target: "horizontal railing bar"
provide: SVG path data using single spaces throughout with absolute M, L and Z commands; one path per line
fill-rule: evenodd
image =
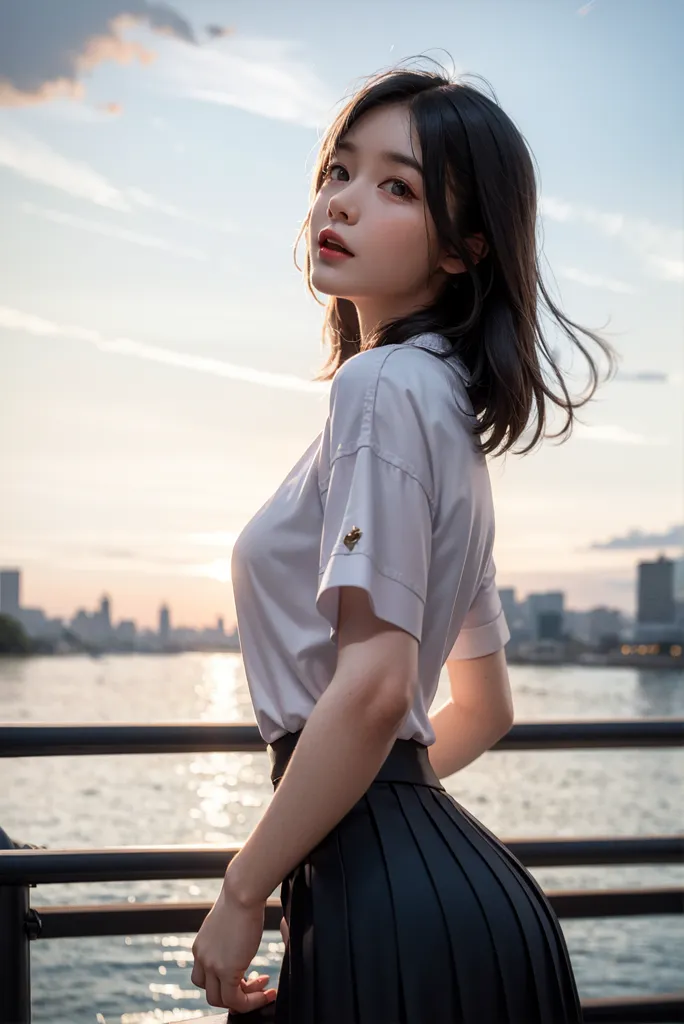
M 580 890 L 547 890 L 546 895 L 550 900 L 557 916 L 564 919 L 574 919 L 606 917 L 679 915 L 684 913 L 684 887 L 657 887 L 656 888 Z
M 32 908 L 40 923 L 38 933 L 33 937 L 44 939 L 148 934 L 198 931 L 213 902 L 188 902 L 184 903 L 157 903 L 60 906 L 36 906 Z M 558 917 L 566 919 L 675 915 L 684 912 L 684 888 L 668 888 L 559 891 L 546 891 L 546 895 Z M 265 929 L 279 930 L 282 913 L 280 899 L 269 899 L 265 906 Z
M 581 1005 L 584 1024 L 669 1024 L 682 1020 L 684 1013 L 684 992 L 652 994 L 643 996 L 581 999 Z M 201 1024 L 226 1024 L 226 1012 L 201 1018 Z M 197 1018 L 177 1021 L 177 1024 L 197 1024 Z
M 0 850 L 0 884 L 26 885 L 83 882 L 148 880 L 222 877 L 228 865 L 242 847 L 195 847 L 178 845 L 168 846 L 79 850 L 56 850 L 28 849 Z M 502 838 L 502 842 L 525 865 L 529 867 L 683 863 L 684 857 L 684 835 L 657 836 L 538 839 Z
M 51 724 L 38 722 L 30 724 L 5 724 L 0 727 L 0 757 L 97 755 L 110 754 L 177 753 L 207 751 L 256 752 L 265 751 L 266 745 L 256 725 L 183 722 L 145 724 L 123 723 L 71 723 Z M 674 717 L 661 719 L 575 720 L 552 722 L 521 722 L 514 724 L 508 734 L 498 741 L 490 750 L 531 750 L 675 747 L 684 745 L 684 719 Z
M 581 1001 L 584 1024 L 672 1024 L 683 1019 L 684 1011 L 684 990 L 679 992 L 651 994 L 643 996 L 598 998 L 588 998 Z M 212 1017 L 202 1024 L 221 1024 L 221 1018 Z

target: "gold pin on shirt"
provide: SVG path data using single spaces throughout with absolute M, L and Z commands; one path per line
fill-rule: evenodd
M 362 536 L 362 531 L 355 525 L 350 532 L 345 536 L 343 542 L 347 548 L 351 551 Z

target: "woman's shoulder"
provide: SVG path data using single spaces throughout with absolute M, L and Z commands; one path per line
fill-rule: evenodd
M 451 360 L 439 359 L 419 345 L 394 343 L 362 351 L 347 359 L 337 370 L 332 380 L 331 399 L 361 405 L 372 399 L 373 403 L 390 403 L 394 407 L 408 406 L 419 414 L 422 404 L 453 399 L 455 382 L 460 381 L 460 390 L 465 394 L 465 380 L 449 364 Z
M 423 481 L 431 492 L 438 465 L 452 462 L 460 449 L 465 459 L 472 445 L 468 413 L 471 408 L 463 381 L 452 367 L 420 348 L 399 343 L 366 350 L 351 357 L 338 369 L 332 381 L 329 417 L 326 436 L 332 459 L 355 453 L 362 447 L 368 447 L 378 456 L 406 469 Z

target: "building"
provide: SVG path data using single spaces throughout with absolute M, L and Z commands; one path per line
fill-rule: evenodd
M 622 615 L 619 610 L 599 605 L 588 612 L 588 637 L 589 643 L 595 646 L 600 646 L 612 640 L 616 645 L 621 637 L 624 624 Z
M 684 556 L 674 560 L 673 575 L 673 596 L 675 608 L 675 621 L 680 627 L 684 628 Z
M 637 620 L 635 626 L 635 641 L 646 643 L 656 643 L 677 640 L 681 635 L 681 629 L 676 620 L 675 589 L 675 561 L 661 555 L 655 562 L 638 562 L 637 611 Z M 679 584 L 681 570 L 678 570 L 677 580 Z
M 135 644 L 137 636 L 137 630 L 136 623 L 132 620 L 123 620 L 118 623 L 115 632 L 117 641 L 123 646 L 132 648 Z
M 99 610 L 94 613 L 92 619 L 92 636 L 94 641 L 99 644 L 105 644 L 111 641 L 113 632 L 112 628 L 111 613 L 111 600 L 106 594 L 101 598 Z
M 99 614 L 101 626 L 105 632 L 110 632 L 112 627 L 111 620 L 111 599 L 106 595 L 104 595 L 101 600 Z
M 72 618 L 69 624 L 71 630 L 83 643 L 90 643 L 95 639 L 92 619 L 85 609 L 79 609 Z
M 4 569 L 0 571 L 0 614 L 8 615 L 18 620 L 21 606 L 20 598 L 21 584 L 21 572 L 17 569 Z
M 33 638 L 42 638 L 50 640 L 59 640 L 65 627 L 61 618 L 48 618 L 41 608 L 24 608 L 19 609 L 18 619 L 27 634 Z
M 638 562 L 638 601 L 637 620 L 638 624 L 670 623 L 674 621 L 674 562 L 664 556 L 660 556 L 656 562 Z
M 159 637 L 163 645 L 167 645 L 170 638 L 171 629 L 170 611 L 167 605 L 163 605 L 160 609 L 159 616 Z
M 562 641 L 564 630 L 564 592 L 547 592 L 528 595 L 527 602 L 528 613 L 533 637 L 537 641 L 549 640 L 556 641 Z

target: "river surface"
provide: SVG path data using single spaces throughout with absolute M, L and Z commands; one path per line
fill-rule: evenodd
M 0 824 L 15 841 L 43 844 L 55 850 L 179 844 L 232 846 L 245 842 L 273 795 L 266 751 L 252 754 L 212 753 L 21 758 L 1 761 Z M 443 783 L 452 794 L 502 839 L 541 837 L 663 835 L 684 832 L 684 756 L 680 750 L 489 752 Z M 6 722 L 255 722 L 239 653 L 194 654 L 0 659 L 0 719 Z M 42 940 L 31 944 L 33 1024 L 159 1024 L 212 1013 L 203 993 L 190 982 L 192 934 Z M 684 716 L 684 673 L 621 668 L 510 666 L 517 721 Z M 561 921 L 582 997 L 626 996 L 679 989 L 684 975 L 684 927 L 680 916 Z M 221 879 L 45 885 L 32 890 L 32 906 L 158 901 L 214 901 Z M 684 865 L 532 869 L 545 890 L 682 885 Z M 266 931 L 253 966 L 277 984 L 284 946 L 278 931 Z M 448 677 L 443 672 L 434 708 L 448 697 Z

